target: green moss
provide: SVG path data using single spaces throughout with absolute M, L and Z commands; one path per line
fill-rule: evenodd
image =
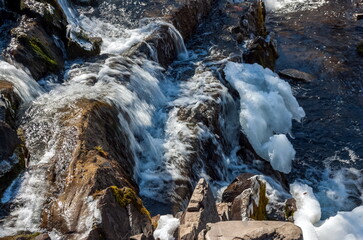
M 32 50 L 41 58 L 50 65 L 57 67 L 57 65 L 58 65 L 56 61 L 50 57 L 45 48 L 37 39 L 33 38 L 29 39 L 29 42 L 28 42 Z
M 134 204 L 132 205 L 142 214 L 148 217 L 151 222 L 151 217 L 149 212 L 144 206 L 141 199 L 136 195 L 135 191 L 130 188 L 126 187 L 121 188 L 121 189 L 115 186 L 110 187 L 116 200 L 119 204 L 121 207 L 125 207 L 130 204 Z
M 266 184 L 261 182 L 260 183 L 259 197 L 259 201 L 258 205 L 256 205 L 254 204 L 253 214 L 249 217 L 255 220 L 267 220 L 267 214 L 266 207 L 269 201 L 267 197 L 266 196 Z
M 30 234 L 21 234 L 13 236 L 4 237 L 0 238 L 0 240 L 15 240 L 19 239 L 24 240 L 32 240 L 41 234 L 39 233 L 32 233 Z
M 363 41 L 361 41 L 357 46 L 357 50 L 359 55 L 363 57 Z
M 104 150 L 102 146 L 97 146 L 93 148 L 95 149 L 95 150 L 99 152 L 101 156 L 107 158 L 109 154 Z

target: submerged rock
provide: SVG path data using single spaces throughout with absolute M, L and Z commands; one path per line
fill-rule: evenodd
M 220 221 L 218 215 L 213 194 L 207 183 L 205 179 L 201 178 L 195 188 L 195 189 L 187 207 L 181 219 L 181 224 L 179 230 L 178 239 L 187 240 L 192 240 L 197 239 L 198 234 L 205 228 L 207 223 L 212 223 Z
M 357 51 L 359 55 L 363 57 L 363 41 L 361 41 L 357 46 Z
M 306 82 L 308 83 L 313 81 L 317 78 L 311 74 L 294 69 L 286 69 L 279 71 L 279 73 L 278 73 L 280 77 L 294 80 L 299 81 Z
M 274 240 L 303 240 L 302 232 L 300 228 L 292 223 L 275 221 L 227 221 L 225 222 L 221 222 L 209 224 L 207 225 L 207 229 L 204 236 L 202 236 L 197 240 L 207 240 L 216 239 L 233 240 L 237 239 L 250 240 L 259 240 L 263 239 Z

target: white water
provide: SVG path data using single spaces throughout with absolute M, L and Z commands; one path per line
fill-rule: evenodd
M 179 227 L 180 223 L 179 219 L 175 218 L 171 215 L 164 215 L 162 216 L 161 216 L 158 222 L 158 225 L 153 235 L 155 239 L 166 240 L 174 240 L 174 236 L 173 238 L 174 233 L 177 229 Z

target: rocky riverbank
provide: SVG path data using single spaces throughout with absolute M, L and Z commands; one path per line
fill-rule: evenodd
M 25 97 L 23 86 L 6 80 L 7 74 L 0 75 L 0 164 L 2 168 L 0 174 L 0 229 L 9 234 L 0 234 L 0 239 L 143 239 L 173 239 L 216 239 L 222 235 L 225 239 L 302 239 L 301 230 L 290 221 L 296 207 L 293 199 L 289 199 L 288 186 L 284 173 L 274 169 L 266 158 L 260 156 L 239 124 L 240 95 L 227 78 L 225 69 L 228 62 L 256 63 L 273 70 L 278 56 L 274 40 L 265 29 L 266 10 L 262 1 L 246 1 L 238 4 L 223 0 L 169 1 L 152 1 L 127 10 L 140 19 L 146 17 L 163 21 L 149 32 L 145 38 L 132 44 L 125 50 L 111 53 L 103 48 L 105 40 L 83 28 L 76 28 L 77 17 L 67 12 L 77 4 L 79 10 L 96 17 L 105 3 L 97 1 L 62 1 L 32 0 L 10 1 L 4 0 L 1 10 L 1 36 L 5 36 L 2 51 L 2 69 L 6 68 L 11 72 L 19 71 L 17 80 L 28 80 L 35 84 L 32 95 Z M 177 80 L 180 94 L 166 104 L 165 145 L 170 146 L 161 158 L 167 158 L 163 164 L 152 169 L 146 160 L 149 153 L 143 146 L 147 140 L 152 116 L 166 93 L 159 87 L 163 74 Z M 158 209 L 149 203 L 153 195 L 141 194 L 147 190 L 159 194 L 165 193 L 168 211 L 181 226 L 172 229 L 157 222 Z M 221 201 L 217 204 L 207 180 L 211 182 L 233 181 L 222 193 Z M 141 177 L 152 170 L 156 172 L 164 167 L 173 177 L 163 179 L 163 185 Z M 188 48 L 195 51 L 195 59 L 187 63 L 180 60 L 187 53 L 182 39 L 189 41 Z M 276 188 L 282 191 L 279 199 L 268 199 Z M 225 159 L 233 154 L 237 160 L 231 164 Z M 244 166 L 232 172 L 232 164 Z M 120 2 L 119 9 L 131 7 Z M 49 79 L 59 86 L 49 86 Z

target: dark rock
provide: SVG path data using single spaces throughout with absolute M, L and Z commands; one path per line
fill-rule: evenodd
M 57 73 L 63 68 L 64 64 L 63 54 L 60 48 L 55 43 L 53 38 L 49 35 L 46 32 L 42 27 L 40 22 L 36 19 L 23 16 L 18 27 L 11 30 L 12 39 L 10 45 L 6 51 L 5 56 L 10 62 L 14 60 L 28 68 L 33 77 L 38 80 L 50 73 Z
M 0 80 L 0 196 L 7 187 L 16 177 L 21 171 L 24 167 L 25 163 L 25 159 L 27 154 L 25 147 L 22 143 L 21 139 L 18 136 L 16 128 L 16 117 L 17 111 L 21 103 L 21 99 L 17 93 L 15 93 L 14 88 L 12 83 L 6 81 Z
M 72 59 L 79 58 L 87 58 L 91 57 L 96 56 L 100 54 L 102 41 L 102 38 L 94 37 L 89 37 L 86 33 L 82 32 L 78 32 L 80 33 L 72 33 L 73 37 L 68 36 L 68 42 L 67 47 L 68 57 Z M 86 43 L 88 45 L 81 45 L 80 42 Z
M 220 222 L 207 225 L 206 231 L 204 236 L 201 236 L 198 240 L 213 239 L 236 240 L 234 239 L 263 240 L 261 239 L 278 240 L 282 239 L 285 240 L 303 240 L 302 232 L 300 228 L 292 223 L 275 221 L 227 221 L 223 222 Z
M 58 3 L 58 1 L 50 0 L 21 0 L 20 7 L 21 12 L 25 14 L 31 18 L 36 18 L 40 23 L 42 27 L 49 35 L 54 35 L 63 40 L 65 39 L 67 28 L 67 20 L 65 15 L 61 7 Z
M 357 51 L 359 55 L 363 57 L 363 41 L 361 41 L 357 46 Z
M 96 0 L 71 0 L 74 4 L 84 6 L 93 6 L 97 5 L 98 1 Z
M 181 219 L 181 224 L 179 230 L 179 239 L 186 240 L 192 240 L 196 239 L 199 233 L 205 228 L 207 223 L 211 223 L 219 221 L 217 210 L 215 204 L 215 200 L 206 180 L 202 178 L 199 181 L 197 185 L 189 202 L 188 206 L 183 215 Z
M 279 73 L 278 73 L 280 77 L 295 80 L 297 81 L 308 82 L 306 83 L 311 82 L 316 79 L 315 76 L 312 75 L 295 69 L 286 69 L 279 71 Z
M 253 183 L 253 181 L 252 177 L 256 175 L 249 173 L 244 173 L 240 175 L 236 177 L 236 178 L 224 191 L 222 195 L 222 202 L 233 202 L 233 200 L 245 190 L 252 187 Z
M 4 237 L 0 237 L 0 240 L 50 240 L 49 236 L 48 234 L 34 233 L 25 232 L 25 233 L 20 234 L 12 236 Z
M 268 198 L 266 196 L 266 184 L 257 178 L 259 177 L 248 173 L 246 173 L 238 176 L 227 188 L 223 193 L 222 197 L 222 201 L 228 202 L 232 202 L 230 210 L 230 215 L 229 219 L 234 220 L 244 220 L 248 219 L 261 220 L 267 220 L 267 215 L 266 206 L 268 202 Z
M 356 19 L 357 20 L 362 20 L 363 18 L 363 13 L 355 13 L 354 16 Z
M 248 47 L 248 51 L 243 54 L 243 58 L 246 63 L 257 63 L 261 65 L 266 68 L 271 68 L 269 69 L 274 70 L 275 64 L 275 62 L 278 56 L 277 50 L 275 45 L 273 41 L 272 40 L 266 41 L 263 37 L 257 36 Z
M 297 211 L 296 200 L 293 198 L 289 198 L 291 199 L 287 199 L 285 205 L 285 216 L 286 220 L 293 222 L 294 221 L 293 216 L 296 211 Z
M 5 0 L 4 3 L 6 8 L 12 11 L 16 12 L 20 10 L 20 0 Z

